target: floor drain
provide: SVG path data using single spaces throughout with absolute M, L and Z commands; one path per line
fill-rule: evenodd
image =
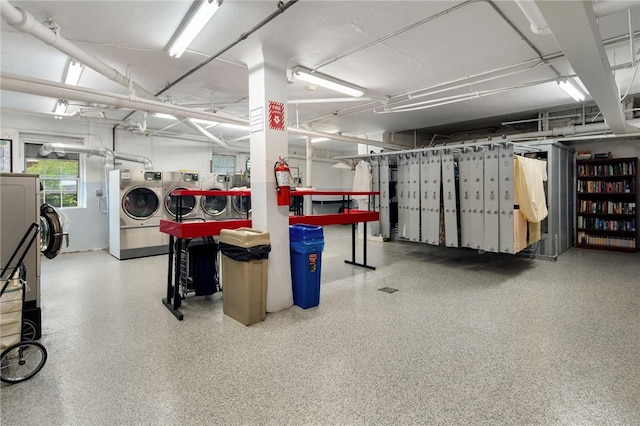
M 399 290 L 394 288 L 388 287 L 384 287 L 377 290 L 388 293 L 393 293 L 398 291 Z

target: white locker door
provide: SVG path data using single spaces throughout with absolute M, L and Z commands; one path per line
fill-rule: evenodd
M 486 148 L 484 155 L 484 250 L 491 252 L 499 252 L 500 240 L 499 233 L 499 146 L 491 145 Z
M 383 238 L 390 238 L 390 231 L 391 227 L 390 222 L 390 181 L 389 158 L 385 156 L 379 158 L 379 177 L 380 189 L 379 202 L 380 210 L 379 208 L 380 218 L 380 233 Z
M 447 150 L 441 154 L 442 170 L 442 181 L 444 209 L 445 231 L 446 247 L 459 247 L 458 234 L 458 223 L 456 202 L 457 198 L 455 179 L 455 164 L 452 152 Z
M 431 186 L 429 176 L 429 162 L 430 158 L 427 151 L 424 152 L 420 153 L 420 178 L 421 186 L 420 184 L 421 206 L 421 242 L 428 243 L 427 231 L 428 221 L 427 207 L 428 203 L 428 196 Z
M 405 154 L 400 154 L 398 160 L 398 178 L 397 185 L 398 207 L 398 238 L 408 238 L 408 232 L 407 221 L 408 213 L 407 215 L 409 185 L 408 156 Z
M 484 198 L 483 194 L 484 174 L 484 156 L 482 152 L 470 152 L 460 154 L 460 202 L 461 216 L 462 246 L 475 249 L 483 249 L 484 232 L 483 227 L 483 206 Z
M 408 221 L 408 237 L 411 241 L 420 242 L 420 156 L 416 153 L 411 153 L 409 159 L 409 208 L 408 212 L 409 216 Z
M 426 237 L 425 242 L 434 245 L 439 245 L 440 231 L 441 175 L 441 151 L 430 151 L 427 156 L 428 165 L 427 172 L 428 187 L 425 195 L 426 209 L 426 222 L 423 222 L 423 229 L 426 229 Z
M 500 233 L 500 252 L 514 254 L 514 201 L 513 197 L 514 191 L 514 184 L 513 180 L 514 174 L 514 155 L 513 144 L 507 144 L 499 149 L 499 205 L 500 217 L 499 221 Z

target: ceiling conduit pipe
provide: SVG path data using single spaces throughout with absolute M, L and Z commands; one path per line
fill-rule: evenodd
M 109 79 L 132 91 L 137 95 L 149 99 L 158 99 L 155 95 L 122 74 L 102 61 L 83 50 L 59 35 L 57 32 L 36 21 L 32 15 L 20 8 L 15 7 L 6 1 L 0 2 L 2 16 L 10 25 L 18 30 L 32 35 L 43 42 L 52 46 Z M 204 134 L 211 140 L 226 147 L 224 143 L 219 139 L 210 134 Z M 192 122 L 187 121 L 185 124 L 197 130 Z
M 125 95 L 99 91 L 81 87 L 66 85 L 62 83 L 53 82 L 6 73 L 0 73 L 0 78 L 3 90 L 13 91 L 54 98 L 71 99 L 79 101 L 99 103 L 117 107 L 169 114 L 176 116 L 185 116 L 224 123 L 237 124 L 245 126 L 249 125 L 248 121 L 224 117 L 208 112 L 194 110 L 177 105 L 164 103 L 156 100 L 138 98 L 132 99 Z M 307 129 L 288 127 L 288 133 L 321 137 L 326 137 L 333 140 L 355 143 L 360 143 L 392 149 L 398 149 L 398 147 L 381 142 L 354 137 L 315 131 Z
M 39 153 L 41 156 L 46 157 L 53 153 L 61 154 L 72 153 L 85 154 L 88 156 L 96 155 L 105 158 L 103 170 L 103 175 L 101 184 L 103 193 L 102 197 L 101 197 L 105 204 L 105 211 L 100 212 L 107 215 L 108 209 L 108 181 L 109 173 L 114 167 L 114 152 L 107 148 L 92 148 L 73 144 L 51 143 L 46 143 L 41 146 Z
M 45 43 L 52 46 L 111 80 L 127 88 L 132 87 L 138 95 L 150 98 L 154 98 L 153 94 L 148 91 L 126 77 L 115 69 L 76 46 L 61 36 L 55 31 L 36 21 L 32 15 L 25 11 L 12 5 L 6 1 L 0 1 L 0 8 L 1 15 L 9 25 L 22 32 L 30 34 Z

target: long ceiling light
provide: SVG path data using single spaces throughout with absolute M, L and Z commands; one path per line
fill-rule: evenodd
M 72 59 L 70 59 L 67 66 L 64 76 L 64 84 L 70 85 L 77 86 L 81 75 L 85 65 Z
M 566 93 L 572 97 L 575 101 L 580 102 L 585 100 L 585 95 L 573 84 L 567 80 L 559 81 L 558 84 Z
M 179 58 L 216 12 L 219 8 L 222 1 L 220 0 L 202 0 L 199 5 L 197 10 L 193 15 L 185 26 L 184 25 L 178 35 L 174 35 L 174 41 L 169 50 L 170 56 L 177 58 Z
M 334 78 L 317 72 L 313 72 L 310 70 L 299 66 L 292 69 L 291 73 L 294 78 L 319 86 L 355 97 L 361 97 L 365 94 L 363 89 L 346 82 Z

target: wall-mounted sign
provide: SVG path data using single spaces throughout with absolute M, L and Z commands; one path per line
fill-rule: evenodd
M 269 128 L 273 130 L 279 130 L 284 131 L 285 127 L 285 119 L 284 104 L 279 102 L 269 101 Z
M 250 133 L 261 131 L 264 129 L 263 114 L 263 108 L 259 107 L 250 111 Z

